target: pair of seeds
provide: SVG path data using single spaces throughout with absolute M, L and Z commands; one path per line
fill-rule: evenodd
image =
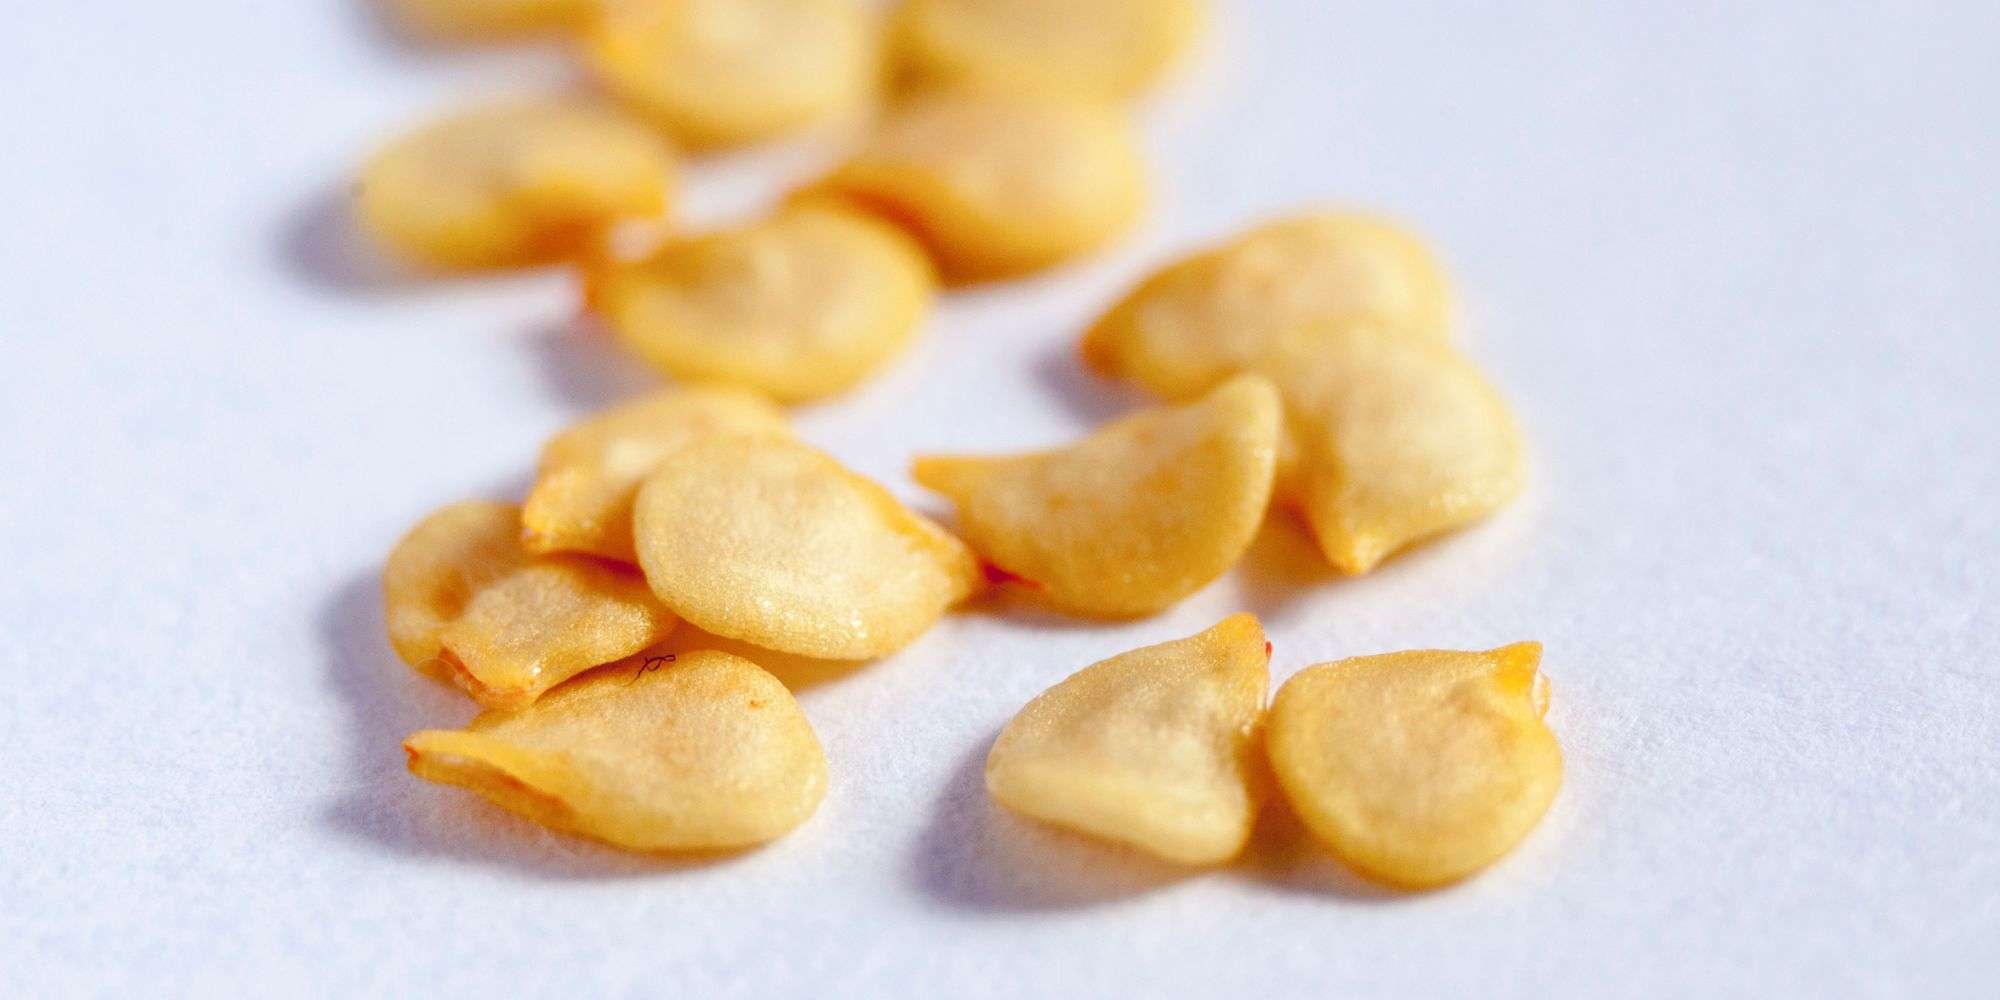
M 1305 668 L 1284 685 L 1266 713 L 1270 647 L 1256 618 L 1240 613 L 1195 636 L 1127 652 L 1087 667 L 1031 701 L 1003 730 L 986 759 L 986 784 L 994 799 L 1021 815 L 1132 846 L 1177 863 L 1219 865 L 1242 853 L 1272 779 L 1310 832 L 1352 867 L 1378 880 L 1416 889 L 1465 878 L 1510 851 L 1540 820 L 1561 785 L 1561 754 L 1542 718 L 1549 702 L 1537 644 L 1524 643 L 1485 652 L 1418 651 L 1357 658 Z
M 1521 487 L 1521 445 L 1506 404 L 1474 366 L 1451 347 L 1451 306 L 1444 272 L 1420 241 L 1381 219 L 1318 211 L 1259 226 L 1233 240 L 1171 264 L 1130 292 L 1087 331 L 1080 348 L 1086 363 L 1104 375 L 1127 379 L 1167 399 L 1185 399 L 1243 371 L 1269 377 L 1285 401 L 1286 417 L 1275 494 L 1281 503 L 1302 512 L 1330 563 L 1346 573 L 1364 573 L 1399 548 L 1483 518 L 1510 500 Z
M 1402 547 L 1482 519 L 1509 501 L 1521 487 L 1519 435 L 1502 398 L 1449 343 L 1450 314 L 1446 278 L 1420 242 L 1383 220 L 1317 212 L 1261 226 L 1228 244 L 1168 266 L 1117 303 L 1083 338 L 1082 355 L 1098 371 L 1138 382 L 1163 397 L 1191 402 L 1128 416 L 1067 450 L 1004 459 L 920 458 L 913 469 L 917 481 L 956 500 L 966 537 L 989 562 L 1043 589 L 1046 600 L 1073 613 L 1111 617 L 1144 615 L 1164 609 L 1220 575 L 1248 547 L 1270 498 L 1302 512 L 1330 563 L 1346 573 L 1364 573 Z

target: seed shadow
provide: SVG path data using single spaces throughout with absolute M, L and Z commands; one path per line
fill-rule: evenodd
M 1368 880 L 1341 863 L 1312 837 L 1280 794 L 1274 794 L 1259 817 L 1249 845 L 1229 871 L 1234 877 L 1288 893 L 1335 898 L 1361 903 L 1397 903 L 1422 894 L 1400 891 Z
M 1093 426 L 1147 405 L 1157 403 L 1135 387 L 1095 375 L 1086 368 L 1069 342 L 1065 340 L 1061 345 L 1040 355 L 1033 363 L 1033 374 L 1042 387 L 1074 415 Z
M 279 259 L 289 272 L 316 288 L 350 295 L 379 294 L 411 290 L 441 280 L 391 258 L 359 229 L 354 219 L 352 181 L 343 181 L 325 187 L 289 214 L 281 223 L 277 249 Z
M 1243 607 L 1270 622 L 1284 623 L 1299 600 L 1332 587 L 1392 587 L 1446 574 L 1468 587 L 1494 574 L 1519 530 L 1513 526 L 1514 513 L 1504 512 L 1483 522 L 1414 541 L 1387 556 L 1379 565 L 1360 575 L 1345 575 L 1327 562 L 1301 516 L 1275 505 L 1230 577 Z
M 1281 621 L 1297 600 L 1326 586 L 1346 580 L 1329 565 L 1301 521 L 1289 511 L 1274 507 L 1242 556 L 1231 576 L 1242 608 L 1272 622 Z
M 339 295 L 355 297 L 383 297 L 451 287 L 500 284 L 562 263 L 559 259 L 518 266 L 454 270 L 425 267 L 398 259 L 360 228 L 354 214 L 355 180 L 348 178 L 327 184 L 279 220 L 273 239 L 273 253 L 281 269 L 311 288 Z
M 1064 614 L 1043 601 L 1032 587 L 1015 583 L 995 582 L 955 610 L 960 613 L 990 617 L 1041 630 L 1066 631 L 1097 631 L 1129 623 L 1140 619 L 1094 618 Z
M 933 818 L 919 837 L 908 866 L 910 881 L 933 901 L 950 908 L 987 913 L 1079 910 L 1106 905 L 1178 882 L 1196 873 L 1123 849 L 1019 819 L 992 803 L 984 786 L 984 762 L 990 739 L 961 761 L 935 805 Z
M 774 676 L 795 694 L 813 688 L 843 680 L 875 662 L 871 660 L 840 661 L 819 659 L 765 649 L 742 641 L 713 634 L 683 621 L 661 647 L 671 653 L 685 653 L 700 650 L 712 650 L 731 654 L 753 662 Z
M 400 55 L 411 57 L 430 57 L 445 53 L 456 47 L 444 38 L 429 34 L 415 28 L 397 9 L 397 0 L 356 0 L 352 5 L 356 11 L 355 17 L 363 33 L 372 41 Z
M 406 773 L 400 741 L 419 729 L 461 725 L 476 709 L 463 695 L 417 674 L 399 661 L 386 643 L 377 571 L 370 569 L 337 588 L 322 607 L 317 622 L 327 686 L 346 704 L 349 718 L 348 788 L 325 807 L 321 821 L 339 836 L 376 850 L 407 857 L 500 867 L 533 877 L 560 880 L 626 878 L 723 864 L 743 854 L 660 856 L 626 853 L 547 830 L 504 811 L 467 792 L 430 785 Z
M 597 320 L 580 312 L 572 318 L 551 323 L 534 332 L 526 342 L 535 356 L 544 387 L 550 398 L 570 408 L 585 411 L 597 410 L 659 387 L 663 381 L 637 357 L 621 349 Z

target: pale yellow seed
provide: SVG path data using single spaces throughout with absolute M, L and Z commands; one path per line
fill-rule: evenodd
M 632 538 L 633 502 L 641 482 L 671 453 L 702 436 L 751 432 L 785 433 L 788 424 L 782 412 L 756 393 L 728 387 L 692 386 L 665 389 L 599 413 L 551 438 L 541 453 L 539 477 L 522 510 L 523 544 L 532 552 L 581 552 L 630 564 L 638 561 Z
M 1451 311 L 1449 285 L 1438 262 L 1417 238 L 1387 220 L 1351 213 L 1311 212 L 1261 225 L 1223 244 L 1170 264 L 1126 295 L 1085 335 L 1081 350 L 1087 362 L 1101 373 L 1130 380 L 1165 398 L 1185 398 L 1286 349 L 1310 350 L 1327 336 L 1359 322 L 1441 343 L 1449 338 Z
M 880 86 L 880 48 L 871 14 L 852 0 L 604 0 L 604 10 L 587 35 L 583 53 L 603 85 L 691 147 L 720 147 L 767 139 L 830 119 L 860 114 Z
M 673 453 L 643 485 L 636 504 L 635 533 L 639 562 L 660 601 L 703 630 L 778 651 L 826 659 L 866 659 L 891 653 L 916 639 L 980 583 L 978 565 L 963 543 L 931 522 L 907 510 L 885 490 L 809 446 L 789 438 L 769 435 L 703 439 Z
M 948 278 L 968 280 L 1003 277 L 1048 267 L 1090 252 L 1124 233 L 1136 222 L 1145 201 L 1144 170 L 1130 126 L 1110 107 L 1090 102 L 994 92 L 929 93 L 912 99 L 889 115 L 853 157 L 807 193 L 850 200 L 905 226 L 926 244 Z
M 871 217 L 825 204 L 792 206 L 759 223 L 670 244 L 649 259 L 609 270 L 600 285 L 599 304 L 623 342 L 669 376 L 747 386 L 789 403 L 819 398 L 852 389 L 908 346 L 927 312 L 936 285 L 932 267 L 922 248 L 900 230 Z
M 1511 500 L 1521 488 L 1523 459 L 1518 432 L 1502 398 L 1472 364 L 1449 347 L 1374 328 L 1349 328 L 1326 334 L 1312 348 L 1283 352 L 1257 365 L 1277 384 L 1287 408 L 1287 442 L 1280 461 L 1280 494 L 1302 510 L 1329 562 L 1345 573 L 1363 573 L 1404 546 L 1481 520 Z
M 386 561 L 383 582 L 386 620 L 391 643 L 400 657 L 419 671 L 455 682 L 488 707 L 518 707 L 532 702 L 546 690 L 587 669 L 631 655 L 664 639 L 678 620 L 652 597 L 643 580 L 633 571 L 584 557 L 531 555 L 520 547 L 520 511 L 511 505 L 468 500 L 428 515 L 399 542 Z
M 1014 457 L 922 457 L 912 467 L 917 481 L 950 497 L 958 507 L 961 530 L 985 560 L 1034 587 L 1052 606 L 1077 614 L 1117 617 L 1151 614 L 1170 606 L 1221 575 L 1242 555 L 1262 523 L 1271 493 L 1280 428 L 1279 395 L 1264 378 L 1246 375 L 1223 385 L 1196 402 L 1140 412 L 1110 424 L 1068 448 Z
M 1127 652 L 1083 669 L 1031 701 L 1005 728 L 986 759 L 986 784 L 993 798 L 1019 814 L 1133 846 L 1176 862 L 1198 865 L 1223 863 L 1242 852 L 1265 788 L 1258 729 L 1268 683 L 1269 647 L 1257 619 L 1240 613 L 1195 636 Z
M 1281 687 L 1267 720 L 1269 757 L 1278 782 L 1306 827 L 1354 868 L 1383 881 L 1415 889 L 1442 885 L 1471 875 L 1513 849 L 1541 819 L 1561 786 L 1561 750 L 1542 718 L 1548 704 L 1548 687 L 1538 670 L 1541 648 L 1536 643 L 1522 643 L 1485 652 L 1419 651 L 1360 657 L 1307 668 Z
M 1126 99 L 1153 83 L 1180 56 L 1195 33 L 1201 17 L 1193 0 L 907 0 L 899 10 L 894 31 L 899 57 L 906 71 L 924 84 L 982 85 L 996 89 L 1027 90 L 1072 96 Z
M 823 797 L 827 779 L 824 755 L 809 722 L 785 687 L 751 661 L 719 652 L 697 651 L 674 656 L 633 659 L 577 678 L 520 712 L 484 712 L 463 731 L 426 730 L 405 741 L 411 771 L 426 780 L 462 787 L 546 826 L 639 851 L 720 850 L 747 847 L 777 839 L 809 819 Z
M 450 117 L 392 142 L 361 172 L 357 205 L 361 224 L 390 249 L 416 263 L 439 268 L 495 267 L 549 262 L 585 253 L 606 227 L 622 217 L 661 215 L 671 191 L 676 160 L 668 146 L 647 128 L 611 110 L 580 102 L 547 101 L 496 106 Z

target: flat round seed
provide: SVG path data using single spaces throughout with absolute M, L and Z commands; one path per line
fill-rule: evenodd
M 1242 555 L 1263 521 L 1271 493 L 1280 428 L 1279 396 L 1266 379 L 1248 374 L 1224 384 L 1196 402 L 1144 411 L 1114 422 L 1068 448 L 1016 457 L 922 457 L 912 466 L 915 480 L 950 497 L 958 507 L 961 530 L 981 556 L 1008 574 L 1028 581 L 1052 606 L 1077 614 L 1117 617 L 1151 614 L 1170 606 L 1221 575 Z
M 1032 700 L 1004 729 L 986 759 L 986 785 L 993 798 L 1017 813 L 1095 836 L 1129 844 L 1175 862 L 1214 865 L 1238 856 L 1247 841 L 1265 788 L 1258 728 L 1268 684 L 1269 645 L 1256 618 L 1240 613 L 1195 636 L 1130 651 L 1085 668 Z
M 485 712 L 462 731 L 426 730 L 404 741 L 411 771 L 426 780 L 471 789 L 501 806 L 551 828 L 642 851 L 720 850 L 747 847 L 779 838 L 809 819 L 823 797 L 827 779 L 825 757 L 808 721 L 785 686 L 749 660 L 711 650 L 627 661 L 579 677 L 519 712 Z
M 703 630 L 775 650 L 826 659 L 867 659 L 901 649 L 931 627 L 947 608 L 968 596 L 981 580 L 976 561 L 962 543 L 931 522 L 907 510 L 880 486 L 853 473 L 822 453 L 793 439 L 766 435 L 703 439 L 671 455 L 643 485 L 636 504 L 635 532 L 639 562 L 660 601 Z
M 584 54 L 605 87 L 691 147 L 719 147 L 766 139 L 826 120 L 863 111 L 878 87 L 880 54 L 871 15 L 853 0 L 606 0 L 603 11 L 587 35 Z
M 1182 53 L 1198 27 L 1199 13 L 1192 0 L 908 0 L 898 12 L 894 34 L 901 63 L 919 81 L 936 84 L 972 85 L 1114 99 L 1130 97 L 1154 82 Z
M 449 506 L 426 517 L 399 542 L 387 560 L 383 578 L 385 614 L 391 644 L 402 659 L 421 672 L 457 683 L 488 707 L 518 707 L 532 702 L 549 688 L 587 669 L 631 655 L 664 639 L 678 620 L 653 598 L 636 572 L 582 557 L 532 555 L 520 547 L 520 510 L 510 505 L 470 500 Z
M 907 347 L 928 310 L 936 280 L 924 250 L 898 229 L 871 217 L 826 204 L 792 206 L 759 223 L 670 244 L 647 260 L 609 270 L 598 287 L 600 308 L 624 344 L 673 377 L 743 385 L 788 402 L 820 398 L 853 388 Z
M 1223 244 L 1172 263 L 1132 290 L 1090 329 L 1081 346 L 1086 362 L 1103 374 L 1131 380 L 1168 399 L 1195 394 L 1285 348 L 1309 349 L 1329 334 L 1359 322 L 1439 342 L 1449 339 L 1451 307 L 1447 281 L 1438 262 L 1419 240 L 1387 220 L 1349 213 L 1314 212 L 1263 224 Z
M 359 184 L 358 207 L 361 224 L 387 246 L 415 263 L 442 268 L 494 267 L 549 262 L 582 253 L 603 228 L 621 217 L 658 215 L 665 210 L 676 162 L 670 149 L 651 131 L 611 110 L 579 102 L 544 101 L 491 107 L 449 117 L 392 142 L 365 167 Z
M 968 280 L 1000 277 L 1036 270 L 1082 255 L 1121 235 L 1137 220 L 1145 199 L 1143 169 L 1133 135 L 1121 116 L 1102 104 L 1026 95 L 960 92 L 919 95 L 890 114 L 852 159 L 806 193 L 847 199 L 905 226 L 924 242 L 948 277 Z
M 1360 657 L 1307 668 L 1280 688 L 1267 721 L 1268 752 L 1276 778 L 1307 829 L 1353 867 L 1377 879 L 1414 889 L 1459 881 L 1508 853 L 1540 821 L 1561 786 L 1561 750 L 1542 718 L 1548 704 L 1548 686 L 1539 672 L 1540 644 L 1522 643 L 1485 652 L 1419 651 Z

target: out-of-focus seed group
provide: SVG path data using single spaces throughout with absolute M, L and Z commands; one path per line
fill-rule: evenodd
M 412 267 L 439 271 L 567 263 L 582 276 L 587 306 L 631 353 L 675 384 L 587 418 L 546 442 L 524 506 L 473 500 L 438 509 L 390 552 L 382 585 L 391 645 L 415 669 L 460 686 L 488 710 L 463 730 L 425 730 L 405 741 L 414 774 L 470 790 L 546 826 L 638 851 L 738 849 L 782 837 L 812 816 L 829 781 L 822 747 L 791 692 L 753 659 L 861 661 L 894 654 L 997 581 L 1051 611 L 1093 619 L 1145 617 L 1173 607 L 1235 566 L 1275 509 L 1299 515 L 1333 568 L 1360 575 L 1404 547 L 1488 516 L 1521 489 L 1521 440 L 1501 395 L 1457 349 L 1446 273 L 1419 238 L 1376 217 L 1319 209 L 1268 222 L 1162 268 L 1109 307 L 1081 336 L 1081 364 L 1160 398 L 1072 443 L 1022 455 L 918 457 L 911 476 L 956 506 L 955 534 L 793 434 L 782 407 L 849 392 L 897 358 L 919 333 L 942 286 L 1020 276 L 1084 258 L 1132 229 L 1148 204 L 1145 159 L 1125 107 L 1180 59 L 1202 19 L 1194 0 L 907 0 L 881 12 L 853 0 L 398 0 L 412 31 L 459 39 L 538 32 L 565 40 L 597 92 L 501 104 L 448 117 L 391 142 L 361 169 L 353 209 L 364 230 Z M 991 797 L 1015 813 L 1195 866 L 1241 854 L 1273 788 L 1326 847 L 1364 874 L 1398 886 L 1431 887 L 1471 875 L 1519 843 L 1553 801 L 1562 774 L 1535 643 L 1476 653 L 1426 651 L 1357 658 L 1301 670 L 1267 707 L 1272 647 L 1255 617 L 1238 613 L 1200 634 L 1123 653 L 1078 671 L 1024 707 L 993 744 L 985 772 Z M 683 155 L 842 126 L 854 131 L 844 160 L 751 220 L 694 234 L 673 229 L 674 180 Z M 613 252 L 617 229 L 641 221 L 661 236 L 645 253 Z

